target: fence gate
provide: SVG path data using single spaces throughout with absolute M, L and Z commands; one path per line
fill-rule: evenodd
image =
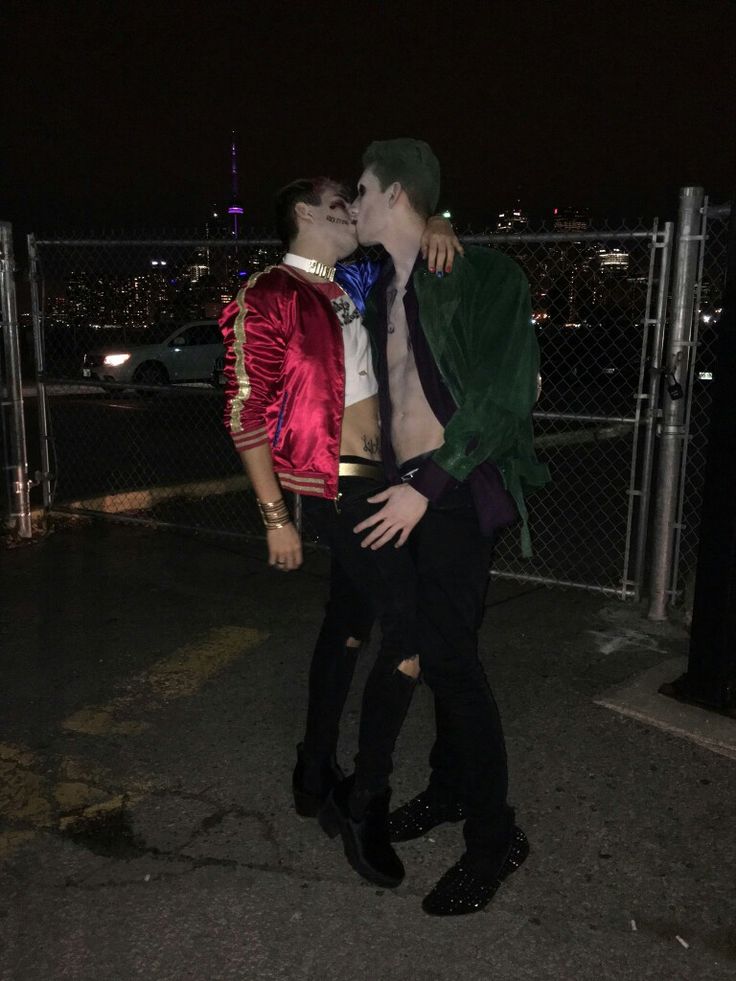
M 169 240 L 38 240 L 29 238 L 36 355 L 41 373 L 39 415 L 41 438 L 39 470 L 45 474 L 45 501 L 52 509 L 113 515 L 120 519 L 203 530 L 226 535 L 262 535 L 261 524 L 239 462 L 221 423 L 223 400 L 218 371 L 222 352 L 208 327 L 245 275 L 281 257 L 274 240 L 223 241 Z M 660 362 L 665 323 L 671 225 L 645 227 L 466 236 L 464 241 L 504 250 L 523 266 L 531 284 L 534 316 L 542 352 L 543 391 L 535 413 L 539 456 L 551 465 L 552 487 L 529 499 L 535 558 L 521 560 L 515 533 L 509 532 L 497 550 L 496 575 L 542 583 L 563 583 L 626 598 L 639 596 L 646 539 L 647 504 L 650 494 Z
M 553 484 L 528 500 L 535 555 L 530 561 L 520 559 L 512 533 L 507 535 L 497 552 L 496 575 L 534 582 L 563 584 L 627 598 L 639 598 L 643 575 L 662 349 L 665 327 L 672 224 L 648 228 L 511 235 L 474 240 L 502 248 L 523 266 L 529 278 L 542 355 L 542 394 L 534 414 L 538 454 L 551 465 Z

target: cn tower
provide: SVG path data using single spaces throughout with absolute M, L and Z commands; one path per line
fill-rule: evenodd
M 242 216 L 244 212 L 239 196 L 236 137 L 235 130 L 232 130 L 231 158 L 231 201 L 228 209 L 228 213 L 232 218 L 232 235 L 235 240 L 239 239 L 239 216 Z

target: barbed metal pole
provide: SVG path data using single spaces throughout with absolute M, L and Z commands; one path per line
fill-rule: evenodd
M 678 482 L 683 445 L 686 434 L 684 425 L 686 404 L 682 397 L 672 399 L 666 384 L 662 393 L 662 415 L 656 490 L 654 504 L 649 619 L 658 621 L 666 619 L 674 549 L 674 538 L 678 501 Z M 680 190 L 676 252 L 674 267 L 671 326 L 667 344 L 663 370 L 669 374 L 669 381 L 679 382 L 687 377 L 697 270 L 701 239 L 702 209 L 705 191 L 700 187 L 685 187 Z
M 22 379 L 15 285 L 15 266 L 11 223 L 0 222 L 0 295 L 6 371 L 6 390 L 4 405 L 9 407 L 11 420 L 7 463 L 10 480 L 10 521 L 13 532 L 20 538 L 32 539 L 32 531 L 25 424 L 23 408 Z
M 29 260 L 34 352 L 35 376 L 37 395 L 37 408 L 40 446 L 41 472 L 38 476 L 42 489 L 44 507 L 47 511 L 52 502 L 51 483 L 50 443 L 48 399 L 45 382 L 45 371 L 42 312 L 40 289 L 40 275 L 37 243 L 34 235 L 30 233 L 27 237 Z

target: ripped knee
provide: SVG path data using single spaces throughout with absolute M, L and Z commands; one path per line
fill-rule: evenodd
M 421 670 L 419 656 L 415 655 L 414 657 L 402 660 L 397 666 L 398 670 L 409 677 L 416 679 L 419 677 Z

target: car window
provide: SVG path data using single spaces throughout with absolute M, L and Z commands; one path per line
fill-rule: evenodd
M 212 323 L 196 324 L 181 332 L 181 336 L 186 337 L 186 345 L 210 345 L 222 343 L 222 337 L 217 322 Z
M 199 324 L 194 328 L 196 339 L 196 343 L 209 345 L 222 343 L 222 336 L 218 324 L 216 323 Z
M 207 339 L 205 343 L 210 344 L 222 344 L 223 340 L 222 333 L 218 323 L 207 324 Z

